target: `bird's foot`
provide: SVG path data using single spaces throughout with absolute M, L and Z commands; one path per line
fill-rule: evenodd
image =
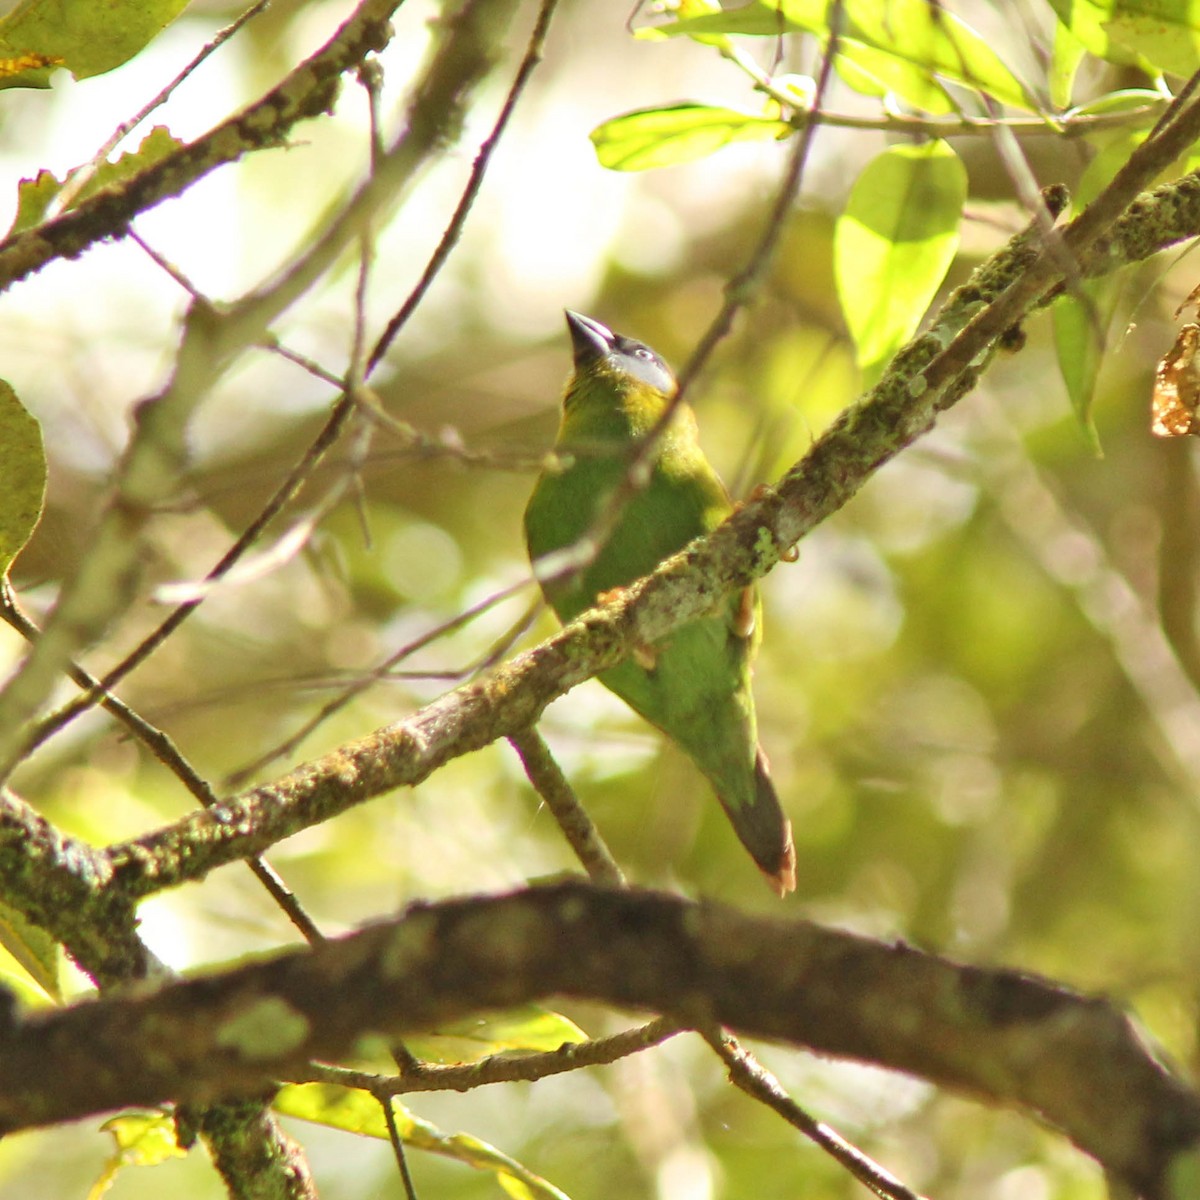
M 659 653 L 657 648 L 649 645 L 637 645 L 632 649 L 631 656 L 636 664 L 648 673 L 656 668 Z

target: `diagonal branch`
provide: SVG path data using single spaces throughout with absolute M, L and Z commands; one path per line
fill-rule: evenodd
M 1035 308 L 1054 284 L 1055 257 L 1044 255 L 1036 223 L 987 261 L 951 296 L 928 331 L 905 348 L 877 387 L 843 413 L 774 489 L 764 488 L 710 536 L 696 541 L 603 607 L 589 611 L 553 637 L 499 668 L 493 675 L 451 691 L 410 716 L 306 764 L 278 780 L 243 793 L 166 828 L 111 848 L 114 886 L 133 899 L 203 876 L 220 865 L 263 852 L 276 841 L 393 789 L 420 783 L 447 761 L 528 728 L 551 700 L 624 657 L 634 645 L 654 644 L 676 626 L 713 608 L 723 596 L 763 575 L 806 533 L 841 507 L 893 456 L 933 427 L 938 415 L 968 392 L 995 350 L 997 337 Z M 1110 271 L 1200 231 L 1200 175 L 1191 175 L 1138 197 L 1101 243 L 1070 247 L 1080 272 Z M 1048 282 L 1028 292 L 1024 309 L 1011 309 L 1012 287 L 1029 273 L 1050 270 Z M 1060 211 L 1066 199 L 1060 190 L 1049 195 L 1052 213 Z M 1006 320 L 990 318 L 1000 304 Z
M 382 50 L 391 36 L 389 17 L 402 0 L 363 0 L 352 16 L 341 26 L 330 41 L 254 104 L 120 185 L 105 188 L 61 216 L 0 241 L 0 292 L 33 273 L 57 257 L 74 258 L 102 239 L 122 235 L 135 217 L 170 197 L 178 195 L 213 170 L 254 150 L 282 145 L 290 129 L 301 120 L 326 112 L 334 101 L 342 74 L 356 67 L 370 52 Z

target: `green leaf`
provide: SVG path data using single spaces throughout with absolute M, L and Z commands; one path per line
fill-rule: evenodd
M 836 223 L 834 241 L 835 272 L 842 309 L 856 345 L 857 360 L 869 379 L 912 334 L 949 269 L 959 242 L 959 221 L 967 190 L 966 170 L 946 142 L 937 141 L 918 147 L 896 145 L 869 163 L 854 185 L 846 209 Z
M 771 37 L 798 31 L 828 34 L 828 3 L 824 0 L 793 0 L 778 4 L 771 0 L 755 0 L 749 4 L 700 15 L 686 15 L 655 27 L 659 36 L 668 36 L 714 34 Z
M 608 120 L 593 130 L 590 136 L 601 164 L 611 170 L 636 171 L 677 164 L 702 158 L 733 142 L 787 137 L 793 130 L 787 122 L 726 108 L 695 103 L 681 104 L 638 110 Z
M 174 1119 L 161 1112 L 124 1113 L 105 1122 L 100 1128 L 111 1134 L 116 1142 L 116 1152 L 106 1163 L 100 1175 L 89 1191 L 87 1200 L 99 1200 L 110 1188 L 119 1170 L 131 1166 L 155 1166 L 172 1158 L 186 1157 L 187 1152 L 178 1146 Z
M 1029 92 L 1005 65 L 983 37 L 940 5 L 932 5 L 926 0 L 848 0 L 847 9 L 851 27 L 847 32 L 861 40 L 929 72 L 988 94 L 1002 103 L 1037 111 L 1038 105 Z
M 673 15 L 681 19 L 688 19 L 711 14 L 720 14 L 721 10 L 720 5 L 713 0 L 677 0 L 672 6 Z M 651 41 L 662 40 L 666 35 L 659 26 L 648 25 L 636 28 L 633 32 L 636 39 Z M 696 35 L 694 39 L 701 44 L 721 46 L 727 43 L 727 38 L 721 34 L 708 36 Z
M 43 988 L 35 984 L 27 973 L 16 968 L 9 970 L 6 965 L 0 967 L 0 990 L 11 993 L 19 1009 L 37 1010 L 54 1006 L 54 1001 Z
M 1051 310 L 1052 329 L 1059 370 L 1086 444 L 1096 458 L 1104 457 L 1092 413 L 1096 381 L 1103 361 L 1106 338 L 1119 297 L 1119 284 L 1116 276 L 1101 279 L 1077 281 L 1073 290 L 1056 301 Z M 1091 203 L 1126 162 L 1145 136 L 1144 131 L 1120 130 L 1109 137 L 1084 171 L 1075 189 L 1072 209 L 1077 212 Z
M 867 95 L 894 95 L 914 109 L 931 114 L 945 114 L 955 111 L 956 107 L 944 88 L 931 73 L 889 53 L 883 52 L 855 39 L 843 38 L 839 40 L 839 53 L 836 60 L 836 68 L 841 78 L 853 89 Z
M 62 997 L 59 976 L 60 960 L 59 945 L 44 929 L 28 922 L 19 911 L 0 901 L 0 944 L 47 995 L 56 1001 L 61 1001 Z
M 406 1038 L 406 1045 L 421 1057 L 444 1062 L 473 1061 L 493 1054 L 515 1052 L 547 1052 L 558 1050 L 563 1044 L 577 1044 L 587 1040 L 587 1035 L 572 1021 L 558 1013 L 530 1004 L 514 1009 L 473 1018 L 441 1027 L 432 1033 Z
M 41 517 L 46 483 L 46 462 L 39 423 L 21 404 L 11 386 L 0 379 L 0 580 L 6 575 L 13 560 L 27 542 Z
M 1090 53 L 1107 61 L 1123 65 L 1138 65 L 1152 73 L 1158 70 L 1189 76 L 1200 64 L 1200 0 L 1050 0 L 1052 8 L 1060 20 Z
M 1090 451 L 1099 459 L 1104 455 L 1092 413 L 1096 381 L 1103 358 L 1106 336 L 1116 304 L 1117 286 L 1113 279 L 1082 281 L 1079 285 L 1081 294 L 1069 293 L 1056 301 L 1051 312 L 1054 340 L 1059 368 L 1082 433 Z
M 1035 100 L 979 33 L 939 5 L 932 5 L 926 0 L 845 0 L 840 37 L 855 39 L 924 71 L 987 93 L 1000 102 L 1035 111 L 1039 108 Z M 828 40 L 830 5 L 823 0 L 755 0 L 750 4 L 720 13 L 711 13 L 679 20 L 656 27 L 662 36 L 720 34 L 774 37 L 787 32 L 811 32 Z
M 399 1135 L 407 1146 L 441 1155 L 477 1169 L 491 1171 L 510 1195 L 527 1197 L 531 1200 L 570 1200 L 563 1192 L 489 1144 L 466 1134 L 445 1134 L 429 1123 L 418 1118 L 393 1099 L 393 1111 Z M 345 1131 L 386 1140 L 388 1136 L 386 1122 L 379 1101 L 368 1092 L 332 1084 L 306 1083 L 285 1085 L 277 1093 L 272 1106 L 277 1112 Z M 510 1190 L 510 1182 L 525 1190 Z
M 0 72 L 0 87 L 49 87 L 49 76 L 58 65 L 67 68 L 77 80 L 107 72 L 131 58 L 182 12 L 189 0 L 85 0 L 24 0 L 0 22 L 0 60 L 18 60 L 29 54 L 43 60 L 9 73 Z
M 1190 77 L 1200 66 L 1200 5 L 1194 0 L 1142 0 L 1142 2 L 1113 3 L 1106 27 L 1113 39 L 1163 72 Z
M 124 153 L 114 161 L 102 163 L 79 191 L 68 208 L 72 207 L 105 188 L 120 184 L 171 154 L 183 145 L 163 126 L 155 126 L 144 138 L 136 150 Z M 18 209 L 10 234 L 34 227 L 42 222 L 50 205 L 75 172 L 69 172 L 65 180 L 59 181 L 49 170 L 41 170 L 35 178 L 21 180 L 18 189 Z
M 1048 84 L 1051 103 L 1055 109 L 1063 109 L 1070 105 L 1076 76 L 1087 49 L 1065 24 L 1060 22 L 1056 26 L 1053 43 L 1053 50 L 1048 72 Z
M 1127 112 L 1142 114 L 1144 125 L 1150 126 L 1166 103 L 1166 97 L 1158 91 L 1141 88 L 1128 88 L 1106 93 L 1071 109 L 1063 114 L 1065 120 L 1080 116 Z

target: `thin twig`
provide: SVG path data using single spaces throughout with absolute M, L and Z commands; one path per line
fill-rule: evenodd
M 593 882 L 602 885 L 621 887 L 626 885 L 625 876 L 536 728 L 531 727 L 508 738 L 518 753 L 530 782 L 556 820 L 563 834 Z
M 268 6 L 271 0 L 257 0 L 229 25 L 219 31 L 163 89 L 132 117 L 121 123 L 105 143 L 88 162 L 74 172 L 48 206 L 45 219 L 51 219 L 65 211 L 94 176 L 99 167 L 126 136 L 166 102 L 177 88 L 219 47 Z
M 304 1074 L 296 1078 L 296 1082 L 322 1082 L 366 1090 L 377 1096 L 448 1090 L 463 1092 L 491 1084 L 534 1081 L 586 1067 L 606 1065 L 663 1042 L 689 1029 L 669 1017 L 658 1017 L 644 1025 L 607 1037 L 566 1044 L 553 1051 L 525 1054 L 501 1053 L 488 1056 L 476 1062 L 447 1065 L 419 1062 L 399 1076 L 370 1073 L 317 1062 L 309 1063 Z
M 291 753 L 325 721 L 348 704 L 357 696 L 380 681 L 387 678 L 396 664 L 444 636 L 464 626 L 497 604 L 509 598 L 528 586 L 528 579 L 504 588 L 422 634 L 400 648 L 380 664 L 362 676 L 323 706 L 292 735 L 228 777 L 225 782 L 229 788 L 240 788 L 255 774 L 272 761 Z M 523 618 L 519 626 L 523 629 L 527 618 Z
M 218 580 L 228 572 L 258 539 L 263 531 L 299 492 L 328 451 L 338 439 L 354 410 L 353 404 L 344 395 L 336 404 L 322 429 L 255 518 L 203 579 L 207 582 Z M 141 664 L 179 627 L 201 602 L 201 597 L 180 604 L 149 634 L 121 660 L 79 697 L 34 724 L 27 735 L 16 757 L 23 758 L 71 721 L 98 703 L 101 697 Z
M 199 774 L 166 733 L 144 719 L 79 665 L 71 662 L 66 671 L 76 684 L 88 691 L 97 690 L 101 705 L 131 731 L 183 784 L 205 808 L 219 803 L 219 798 L 208 782 Z M 247 865 L 283 912 L 310 944 L 322 942 L 323 937 L 294 894 L 274 869 L 261 857 L 247 859 Z M 21 608 L 7 581 L 0 578 L 0 617 L 31 643 L 40 635 L 40 630 Z
M 492 131 L 481 145 L 467 183 L 449 223 L 417 283 L 377 340 L 367 362 L 366 377 L 370 377 L 399 332 L 411 317 L 457 243 L 470 211 L 481 187 L 492 156 L 504 133 L 518 101 L 541 58 L 544 44 L 558 0 L 543 0 L 524 55 Z
M 379 1102 L 382 1108 L 389 1137 L 404 1187 L 407 1200 L 417 1200 L 416 1194 L 407 1161 L 402 1139 L 396 1124 L 391 1097 L 380 1097 Z
M 832 1157 L 855 1178 L 883 1200 L 924 1200 L 921 1196 L 872 1160 L 825 1123 L 816 1120 L 792 1100 L 778 1080 L 731 1036 L 716 1027 L 698 1031 L 728 1067 L 730 1080 L 749 1095 L 768 1106 Z

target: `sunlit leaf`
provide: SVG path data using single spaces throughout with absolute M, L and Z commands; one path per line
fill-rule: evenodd
M 1106 93 L 1074 108 L 1065 113 L 1063 117 L 1070 118 L 1085 115 L 1094 115 L 1126 112 L 1133 114 L 1145 109 L 1145 124 L 1152 124 L 1156 116 L 1155 110 L 1164 106 L 1167 99 L 1160 93 L 1151 89 L 1131 88 Z
M 601 164 L 612 170 L 636 171 L 678 164 L 702 158 L 733 142 L 753 140 L 769 140 L 787 136 L 793 130 L 787 122 L 726 108 L 693 103 L 682 103 L 631 112 L 605 122 L 592 131 L 590 136 Z
M 28 974 L 16 968 L 10 970 L 0 966 L 0 987 L 11 993 L 18 1007 L 33 1010 L 53 1007 L 54 1001 L 43 988 L 33 983 Z
M 844 38 L 840 40 L 836 66 L 840 77 L 855 90 L 868 95 L 894 95 L 914 109 L 932 114 L 945 114 L 955 111 L 955 106 L 944 88 L 932 73 L 892 54 L 882 51 L 856 39 Z
M 1063 23 L 1058 23 L 1055 29 L 1052 54 L 1048 69 L 1048 84 L 1051 103 L 1055 109 L 1064 109 L 1070 104 L 1076 76 L 1087 50 L 1081 41 Z
M 896 145 L 871 161 L 855 183 L 844 214 L 837 221 L 834 243 L 835 268 L 839 298 L 856 345 L 858 362 L 869 378 L 912 335 L 944 277 L 958 247 L 960 214 L 967 190 L 966 171 L 958 157 L 943 141 L 917 147 Z
M 102 1130 L 111 1134 L 116 1142 L 116 1152 L 106 1163 L 101 1174 L 88 1192 L 88 1200 L 99 1200 L 110 1188 L 120 1170 L 127 1167 L 142 1167 L 155 1166 L 172 1158 L 185 1157 L 187 1152 L 177 1144 L 175 1121 L 167 1114 L 156 1112 L 126 1113 L 110 1119 L 101 1126 Z
M 491 1145 L 467 1134 L 445 1134 L 430 1123 L 419 1119 L 393 1099 L 393 1111 L 398 1133 L 407 1146 L 441 1155 L 477 1169 L 494 1172 L 503 1187 L 507 1180 L 517 1181 L 526 1191 L 510 1191 L 511 1195 L 527 1196 L 532 1200 L 569 1200 L 563 1192 Z M 277 1112 L 356 1134 L 383 1139 L 388 1139 L 387 1125 L 379 1102 L 366 1091 L 330 1084 L 306 1083 L 285 1085 L 277 1093 L 272 1106 Z
M 13 560 L 23 547 L 40 520 L 44 499 L 46 480 L 46 462 L 40 426 L 37 420 L 25 409 L 10 386 L 0 379 L 0 579 L 6 574 Z
M 136 150 L 127 152 L 110 162 L 103 162 L 82 187 L 68 207 L 72 207 L 104 188 L 121 183 L 169 155 L 182 145 L 164 126 L 156 126 L 143 139 Z M 18 188 L 18 208 L 10 234 L 35 226 L 43 220 L 50 205 L 66 184 L 67 180 L 58 180 L 49 170 L 42 170 L 32 179 L 23 179 Z
M 1144 67 L 1189 76 L 1200 64 L 1200 0 L 1174 0 L 1166 4 L 1158 0 L 1051 0 L 1051 6 L 1060 20 L 1093 55 L 1118 64 L 1139 64 Z
M 406 1039 L 406 1045 L 422 1057 L 439 1061 L 471 1061 L 494 1054 L 509 1052 L 551 1052 L 566 1044 L 577 1044 L 587 1040 L 587 1035 L 573 1022 L 562 1015 L 535 1005 L 527 1005 L 519 1008 L 476 1017 L 439 1028 L 432 1034 L 423 1034 Z
M 926 0 L 848 0 L 847 11 L 851 26 L 849 34 L 941 77 L 977 89 L 1006 104 L 1036 110 L 1038 106 L 1027 90 L 1006 66 L 983 37 L 940 5 L 932 5 Z
M 1036 111 L 1037 103 L 980 34 L 941 6 L 928 4 L 928 0 L 847 0 L 842 7 L 843 23 L 839 36 L 855 39 L 929 72 L 979 90 L 1004 103 Z M 755 0 L 750 4 L 719 13 L 682 19 L 657 27 L 666 36 L 722 33 L 771 37 L 790 32 L 810 32 L 827 38 L 830 7 L 824 0 Z
M 721 10 L 720 5 L 713 0 L 674 0 L 670 7 L 672 16 L 678 19 L 690 19 L 711 14 L 719 14 Z M 658 25 L 651 24 L 637 27 L 633 31 L 636 38 L 649 41 L 657 41 L 667 36 Z M 713 45 L 720 45 L 727 40 L 724 34 L 696 35 L 693 39 L 700 44 Z
M 54 66 L 43 65 L 48 61 L 66 68 L 79 80 L 108 71 L 130 59 L 183 11 L 189 0 L 144 0 L 115 4 L 108 0 L 24 0 L 0 22 L 0 57 L 14 61 L 28 54 L 42 60 L 20 72 L 0 76 L 0 87 L 46 87 Z

